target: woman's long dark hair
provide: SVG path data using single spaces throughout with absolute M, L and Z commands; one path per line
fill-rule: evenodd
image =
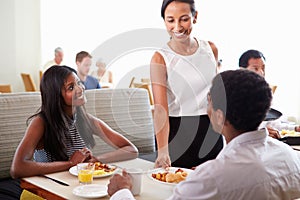
M 44 150 L 50 153 L 53 159 L 62 161 L 64 160 L 68 160 L 65 141 L 69 134 L 68 120 L 70 120 L 64 110 L 65 101 L 62 95 L 62 89 L 65 83 L 68 76 L 73 73 L 77 74 L 73 68 L 66 66 L 52 66 L 44 73 L 40 84 L 40 88 L 42 101 L 42 104 L 39 112 L 28 118 L 28 121 L 34 117 L 39 116 L 43 118 L 44 124 L 44 131 L 43 140 Z M 76 107 L 77 112 L 76 121 L 76 125 L 80 134 L 88 147 L 90 148 L 94 146 L 95 142 L 92 133 L 95 132 L 95 128 L 91 123 L 87 115 L 84 106 Z

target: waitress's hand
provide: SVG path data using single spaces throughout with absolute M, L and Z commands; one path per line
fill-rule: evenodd
M 72 155 L 70 159 L 70 163 L 71 162 L 73 166 L 78 165 L 76 164 L 81 163 L 92 157 L 92 155 L 91 151 L 87 148 L 83 148 L 83 149 L 75 151 Z
M 158 153 L 158 156 L 155 162 L 155 168 L 159 168 L 161 167 L 165 169 L 169 167 L 171 167 L 171 161 L 168 153 Z

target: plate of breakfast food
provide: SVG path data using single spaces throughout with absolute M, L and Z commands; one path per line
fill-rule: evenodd
M 185 180 L 186 178 L 193 170 L 184 168 L 170 167 L 166 169 L 162 168 L 158 168 L 150 171 L 152 172 L 150 173 L 148 173 L 149 179 L 150 177 L 153 181 L 157 181 L 157 182 L 169 185 L 175 185 L 180 182 Z
M 87 167 L 89 165 L 94 165 L 94 169 L 93 176 L 95 178 L 100 178 L 109 176 L 115 173 L 117 168 L 118 167 L 106 164 L 100 162 L 97 162 L 93 163 L 86 163 Z M 75 176 L 78 176 L 77 166 L 74 166 L 69 169 L 69 171 L 70 173 Z
M 281 137 L 282 138 L 278 139 L 290 145 L 299 145 L 300 143 L 300 132 L 297 132 L 293 130 L 282 130 L 280 133 Z

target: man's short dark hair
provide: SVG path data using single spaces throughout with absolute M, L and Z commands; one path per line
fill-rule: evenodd
M 82 60 L 86 57 L 92 58 L 92 57 L 89 53 L 85 51 L 82 51 L 76 54 L 76 62 L 82 62 Z
M 212 102 L 212 106 L 214 110 L 221 109 L 226 117 L 226 118 L 236 130 L 245 131 L 252 131 L 257 129 L 260 124 L 264 119 L 268 110 L 269 110 L 271 104 L 272 96 L 271 90 L 268 84 L 263 77 L 251 71 L 247 70 L 240 69 L 238 70 L 231 70 L 225 71 L 219 74 L 213 79 L 212 86 L 210 92 Z
M 245 52 L 240 56 L 239 61 L 239 67 L 247 68 L 248 66 L 248 61 L 252 58 L 256 59 L 261 58 L 265 61 L 265 57 L 264 56 L 260 51 L 251 49 L 252 50 L 249 50 Z

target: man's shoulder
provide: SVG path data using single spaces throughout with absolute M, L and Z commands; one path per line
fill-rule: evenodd
M 43 69 L 47 69 L 52 66 L 56 64 L 54 60 L 53 59 L 48 61 L 44 64 Z
M 94 82 L 98 82 L 98 80 L 94 77 L 90 75 L 88 75 L 87 78 L 88 79 Z

